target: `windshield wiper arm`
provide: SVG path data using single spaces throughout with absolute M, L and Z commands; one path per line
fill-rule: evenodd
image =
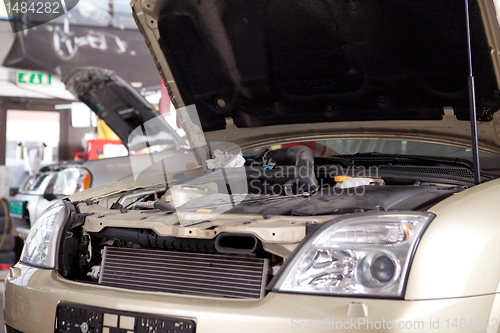
M 333 157 L 339 157 L 347 159 L 352 159 L 358 161 L 367 158 L 366 162 L 376 160 L 376 158 L 380 158 L 380 162 L 392 163 L 397 162 L 402 162 L 398 159 L 403 159 L 416 161 L 429 162 L 448 165 L 462 166 L 465 167 L 474 173 L 474 165 L 469 161 L 465 159 L 459 158 L 445 158 L 424 156 L 416 155 L 394 154 L 387 154 L 375 152 L 371 152 L 367 153 L 360 153 L 345 155 L 337 155 Z

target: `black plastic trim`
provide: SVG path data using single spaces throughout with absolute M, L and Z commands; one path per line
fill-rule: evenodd
M 6 333 L 25 333 L 12 327 L 7 324 L 5 324 Z
M 134 317 L 136 322 L 134 332 L 138 331 L 137 330 L 137 319 L 146 319 L 154 321 L 175 322 L 181 321 L 191 325 L 191 328 L 186 329 L 180 327 L 175 330 L 178 332 L 185 332 L 196 333 L 196 321 L 192 319 L 165 316 L 161 315 L 157 315 L 146 313 L 123 311 L 78 304 L 62 302 L 57 305 L 57 307 L 54 325 L 55 332 L 59 332 L 58 327 L 59 317 L 61 308 L 64 307 L 81 310 L 87 310 L 95 312 L 100 312 L 102 315 L 107 314 L 115 314 L 121 316 L 127 316 Z

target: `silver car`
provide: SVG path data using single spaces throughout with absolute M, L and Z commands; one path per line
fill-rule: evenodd
M 63 78 L 69 90 L 97 114 L 119 137 L 132 152 L 139 151 L 141 147 L 134 146 L 133 142 L 129 143 L 129 136 L 136 125 L 154 119 L 163 133 L 161 150 L 163 154 L 176 154 L 186 149 L 187 144 L 161 117 L 151 104 L 146 101 L 129 83 L 112 71 L 104 69 L 90 67 L 75 70 Z M 64 162 L 43 167 L 40 171 L 27 177 L 20 187 L 18 192 L 10 202 L 10 213 L 16 220 L 18 234 L 25 236 L 42 212 L 58 199 L 94 187 L 133 177 L 129 156 L 122 157 L 76 162 Z M 175 171 L 197 162 L 191 153 L 186 152 L 176 155 L 178 164 L 169 164 L 167 171 Z M 149 156 L 144 155 L 134 157 L 138 159 L 150 160 Z M 150 143 L 155 146 L 155 141 Z

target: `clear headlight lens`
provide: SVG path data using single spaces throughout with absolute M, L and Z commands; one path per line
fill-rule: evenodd
M 78 168 L 69 168 L 62 170 L 58 172 L 52 189 L 51 194 L 58 195 L 71 195 L 78 192 L 88 189 L 90 187 L 91 179 L 89 172 L 83 168 Z
M 321 227 L 303 243 L 286 265 L 276 280 L 273 290 L 284 292 L 296 292 L 339 295 L 358 295 L 390 297 L 402 297 L 409 267 L 418 242 L 424 231 L 435 215 L 425 213 L 411 213 L 407 214 L 393 213 L 353 215 L 340 218 L 327 223 Z
M 35 266 L 45 268 L 56 268 L 56 258 L 60 236 L 63 227 L 69 216 L 69 209 L 63 201 L 58 201 L 43 212 L 32 227 L 27 237 L 21 256 L 21 262 Z

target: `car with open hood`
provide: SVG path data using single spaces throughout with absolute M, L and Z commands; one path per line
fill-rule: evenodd
M 499 3 L 491 0 L 348 1 L 274 0 L 268 2 L 216 0 L 131 0 L 132 11 L 166 86 L 199 167 L 170 173 L 163 167 L 176 161 L 176 156 L 157 155 L 148 162 L 129 156 L 134 178 L 68 196 L 43 212 L 26 240 L 21 260 L 7 275 L 4 308 L 7 332 L 187 332 L 295 332 L 299 330 L 378 331 L 498 331 L 500 323 L 500 267 L 495 264 L 500 248 L 500 90 L 500 55 Z M 127 140 L 145 149 L 163 140 L 154 118 L 133 128 Z
M 138 125 L 153 119 L 163 133 L 161 145 L 156 145 L 163 154 L 175 154 L 184 150 L 187 146 L 185 139 L 181 138 L 160 115 L 158 111 L 128 82 L 111 70 L 93 67 L 87 67 L 74 70 L 66 75 L 63 80 L 68 90 L 72 92 L 78 99 L 86 104 L 94 113 L 108 125 L 132 154 L 140 154 L 142 149 L 134 146 L 133 142 L 128 141 L 129 135 Z M 67 161 L 42 167 L 39 171 L 27 176 L 10 202 L 10 214 L 16 218 L 17 232 L 24 238 L 41 213 L 58 199 L 94 187 L 133 177 L 133 171 L 129 162 L 129 156 L 121 157 L 79 161 Z M 176 159 L 177 163 L 170 163 L 167 167 L 167 171 L 184 170 L 188 164 L 197 163 L 193 155 L 187 152 L 183 154 L 178 154 Z M 135 158 L 150 160 L 148 154 L 141 154 Z M 156 144 L 150 139 L 152 145 Z

